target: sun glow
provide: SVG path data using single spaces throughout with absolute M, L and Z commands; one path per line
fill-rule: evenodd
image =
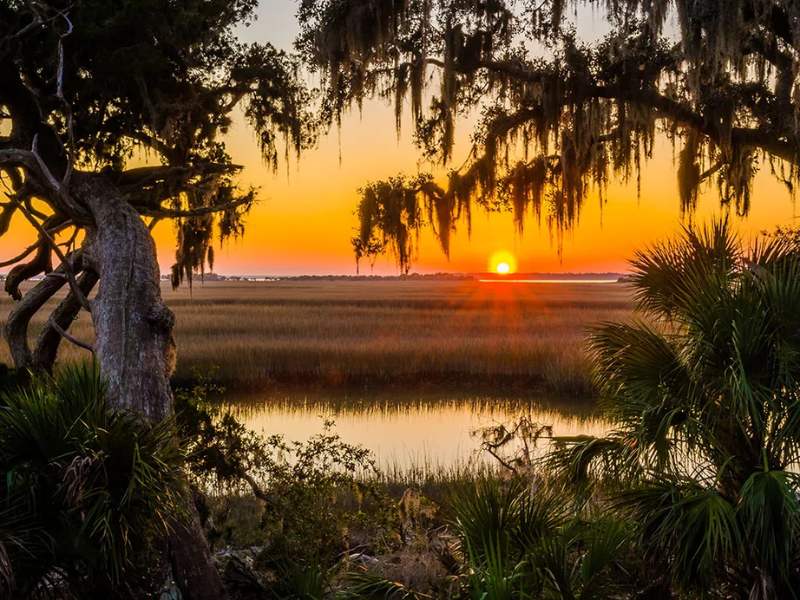
M 517 268 L 517 263 L 515 257 L 510 253 L 506 251 L 498 251 L 491 255 L 489 262 L 489 271 L 501 275 L 507 275 L 515 272 Z

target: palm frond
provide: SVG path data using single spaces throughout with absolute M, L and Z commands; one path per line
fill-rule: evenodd
M 373 573 L 362 571 L 348 574 L 346 578 L 346 589 L 336 595 L 343 600 L 350 599 L 375 600 L 423 600 L 431 597 L 413 590 L 399 582 L 390 580 Z

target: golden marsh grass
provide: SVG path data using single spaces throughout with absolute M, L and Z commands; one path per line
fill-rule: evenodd
M 418 385 L 477 386 L 515 385 L 558 394 L 587 394 L 590 390 L 588 365 L 584 350 L 587 329 L 598 322 L 629 319 L 632 308 L 630 289 L 623 284 L 551 283 L 489 283 L 474 281 L 362 281 L 288 280 L 276 282 L 197 282 L 191 292 L 185 287 L 173 292 L 165 283 L 163 295 L 177 316 L 178 369 L 175 377 L 185 381 L 196 371 L 216 370 L 216 377 L 230 389 L 257 389 L 269 383 L 329 386 L 379 385 Z M 80 339 L 91 340 L 91 321 L 83 314 L 71 330 Z M 62 349 L 62 361 L 87 353 L 66 343 Z M 0 311 L 6 315 L 12 303 L 7 298 L 0 302 Z M 32 323 L 32 336 L 36 334 L 43 318 Z M 4 346 L 0 360 L 10 360 Z

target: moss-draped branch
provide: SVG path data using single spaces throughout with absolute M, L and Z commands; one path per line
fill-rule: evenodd
M 460 116 L 481 112 L 468 159 L 451 173 L 433 212 L 450 211 L 452 225 L 468 204 L 511 207 L 520 227 L 530 210 L 559 230 L 572 226 L 591 188 L 602 192 L 612 176 L 638 179 L 641 165 L 651 157 L 655 136 L 666 135 L 676 147 L 681 208 L 692 211 L 701 184 L 715 179 L 722 199 L 744 215 L 749 209 L 753 177 L 763 164 L 790 187 L 797 183 L 800 147 L 800 4 L 786 0 L 737 0 L 723 4 L 677 0 L 627 0 L 611 3 L 594 0 L 614 29 L 605 39 L 589 44 L 578 42 L 568 16 L 570 3 L 558 0 L 465 2 L 415 0 L 307 0 L 299 13 L 305 26 L 299 45 L 307 61 L 318 68 L 325 83 L 327 111 L 338 118 L 342 111 L 374 95 L 394 101 L 399 129 L 404 103 L 410 99 L 415 137 L 427 156 L 448 166 L 452 157 L 455 126 Z M 381 251 L 396 244 L 375 243 L 401 235 L 401 230 L 383 230 L 376 224 L 373 239 L 357 238 L 357 254 L 367 248 Z M 362 195 L 367 218 L 382 201 Z M 436 228 L 445 249 L 451 228 Z M 666 30 L 671 16 L 678 22 L 678 32 Z M 402 268 L 407 268 L 406 254 L 397 254 Z M 383 212 L 396 207 L 387 196 Z M 364 190 L 393 188 L 371 185 Z

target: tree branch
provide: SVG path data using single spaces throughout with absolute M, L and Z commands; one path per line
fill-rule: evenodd
M 31 319 L 51 297 L 63 287 L 66 281 L 63 277 L 46 277 L 39 282 L 29 291 L 25 295 L 9 314 L 4 331 L 15 366 L 19 369 L 26 369 L 32 366 L 32 357 L 28 342 L 27 333 L 29 323 Z M 56 271 L 63 271 L 62 265 Z
M 59 258 L 64 269 L 65 274 L 72 290 L 80 301 L 82 306 L 89 312 L 91 312 L 91 305 L 81 291 L 72 268 L 72 265 L 59 246 L 51 236 L 45 227 L 23 207 L 19 207 L 21 211 L 28 220 L 39 232 L 42 239 L 48 244 L 50 248 Z
M 48 321 L 48 326 L 62 337 L 77 346 L 87 350 L 94 354 L 95 350 L 90 344 L 81 341 L 76 338 L 67 332 L 52 318 Z
M 23 297 L 19 290 L 21 283 L 30 278 L 43 272 L 49 272 L 52 268 L 51 254 L 47 244 L 40 239 L 36 249 L 36 255 L 27 263 L 16 265 L 7 275 L 4 286 L 5 291 L 15 300 L 19 300 Z
M 162 208 L 155 209 L 135 207 L 140 214 L 160 219 L 163 218 L 181 218 L 202 216 L 220 212 L 248 204 L 253 202 L 253 198 L 249 196 L 245 196 L 232 201 L 218 205 L 182 210 Z
M 14 265 L 18 263 L 24 259 L 40 247 L 41 243 L 42 242 L 38 241 L 29 246 L 18 255 L 10 259 L 4 261 L 0 261 L 0 267 L 4 267 Z
M 600 98 L 623 101 L 652 109 L 680 125 L 690 128 L 713 140 L 718 144 L 724 143 L 719 132 L 713 126 L 711 120 L 684 104 L 661 94 L 657 89 L 625 87 L 614 85 L 595 84 L 577 88 L 569 97 L 565 97 L 564 104 L 575 103 L 588 98 Z M 773 132 L 756 128 L 735 127 L 731 131 L 731 139 L 733 143 L 761 149 L 792 164 L 800 164 L 800 149 L 795 143 L 782 139 Z M 506 61 L 484 61 L 477 62 L 478 68 L 505 75 L 524 82 L 541 82 L 543 75 L 542 71 Z M 762 46 L 762 50 L 768 54 L 785 68 L 786 57 L 776 55 L 767 48 Z M 445 69 L 445 63 L 439 59 L 427 57 L 421 61 Z M 460 73 L 469 72 L 462 69 Z
M 152 166 L 129 169 L 118 174 L 114 179 L 118 187 L 139 187 L 157 182 L 170 180 L 177 181 L 184 181 L 192 177 L 213 174 L 221 174 L 234 173 L 243 169 L 242 165 L 217 163 L 206 163 L 201 165 L 189 166 Z

